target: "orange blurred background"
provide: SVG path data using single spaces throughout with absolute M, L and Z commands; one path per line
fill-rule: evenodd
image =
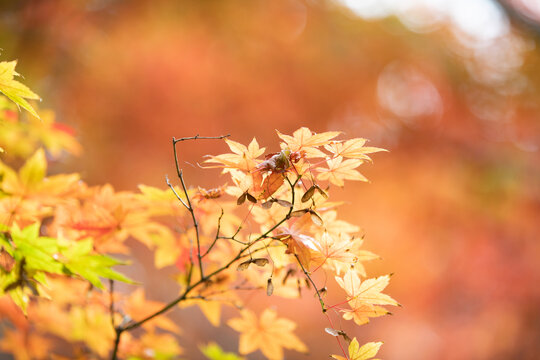
M 55 109 L 59 121 L 74 127 L 86 151 L 81 157 L 52 167 L 57 171 L 79 171 L 90 184 L 112 183 L 116 188 L 134 190 L 139 183 L 164 186 L 164 175 L 174 173 L 171 149 L 171 137 L 230 134 L 235 141 L 248 142 L 254 136 L 271 151 L 279 148 L 274 129 L 288 133 L 303 125 L 317 132 L 340 129 L 348 137 L 370 138 L 371 144 L 391 150 L 374 156 L 375 164 L 363 166 L 371 184 L 351 184 L 335 193 L 346 202 L 340 216 L 363 227 L 367 247 L 385 259 L 368 264 L 368 275 L 396 273 L 387 292 L 405 306 L 389 317 L 379 318 L 360 328 L 342 324 L 363 342 L 382 340 L 381 359 L 536 359 L 540 350 L 540 120 L 540 6 L 535 0 L 380 0 L 225 0 L 217 1 L 25 0 L 0 3 L 0 44 L 3 60 L 19 59 L 18 70 L 44 100 L 40 106 Z M 306 294 L 302 300 L 277 301 L 258 295 L 251 300 L 265 306 L 276 304 L 280 313 L 298 319 L 300 336 L 318 360 L 338 351 L 335 341 L 322 330 L 327 324 L 314 298 Z M 180 340 L 190 358 L 198 358 L 195 345 L 214 339 L 229 352 L 237 350 L 237 334 L 225 326 L 215 330 L 207 326 L 200 313 L 183 310 L 171 315 L 188 334 Z M 215 186 L 224 181 L 195 166 L 202 156 L 226 151 L 222 142 L 201 142 L 181 145 L 187 181 L 194 185 Z M 148 297 L 164 301 L 172 297 L 166 271 L 157 273 L 148 268 L 142 280 L 147 284 Z M 150 264 L 149 255 L 137 247 L 136 264 Z M 290 353 L 290 359 L 307 356 Z

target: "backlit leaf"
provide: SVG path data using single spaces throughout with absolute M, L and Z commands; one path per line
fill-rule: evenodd
M 26 86 L 14 79 L 16 76 L 20 76 L 15 70 L 18 61 L 9 61 L 11 62 L 2 61 L 0 64 L 0 91 L 19 106 L 29 111 L 35 117 L 39 118 L 39 116 L 30 104 L 25 99 L 32 99 L 36 100 L 40 97 L 33 92 Z
M 262 351 L 263 355 L 272 360 L 282 360 L 284 356 L 283 351 L 284 348 L 303 352 L 307 352 L 307 346 L 292 332 L 296 328 L 296 324 L 290 320 L 283 318 L 278 318 L 276 311 L 269 309 L 263 311 L 260 319 L 256 317 L 254 313 L 248 310 L 242 310 L 240 318 L 233 318 L 226 323 L 235 330 L 240 332 L 239 351 L 242 354 L 248 354 L 259 349 Z

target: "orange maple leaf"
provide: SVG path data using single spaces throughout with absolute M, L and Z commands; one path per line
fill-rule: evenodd
M 254 313 L 248 310 L 241 311 L 241 318 L 236 318 L 229 320 L 227 324 L 235 330 L 241 333 L 239 343 L 239 352 L 242 354 L 247 354 L 260 349 L 264 355 L 271 360 L 280 360 L 284 358 L 283 348 L 295 350 L 301 352 L 307 352 L 307 346 L 292 332 L 296 327 L 295 323 L 288 319 L 277 317 L 277 313 L 271 309 L 265 309 L 259 320 Z
M 286 253 L 297 255 L 300 261 L 304 267 L 309 268 L 311 262 L 312 252 L 317 250 L 315 238 L 305 234 L 306 232 L 311 226 L 312 222 L 310 214 L 306 214 L 292 223 L 289 227 L 281 226 L 276 231 L 276 237 L 280 239 L 287 245 L 287 249 Z

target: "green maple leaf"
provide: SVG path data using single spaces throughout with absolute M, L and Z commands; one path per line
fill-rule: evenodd
M 39 118 L 39 116 L 34 109 L 25 99 L 29 99 L 38 100 L 40 97 L 23 84 L 13 78 L 16 76 L 21 76 L 14 70 L 18 61 L 2 61 L 0 64 L 0 91 L 19 106 L 27 110 L 35 117 Z
M 92 253 L 93 247 L 92 239 L 87 239 L 70 244 L 69 248 L 62 251 L 64 258 L 62 262 L 67 269 L 71 272 L 78 275 L 87 280 L 93 285 L 98 288 L 103 289 L 103 285 L 99 277 L 130 283 L 133 283 L 133 281 L 112 269 L 112 266 L 124 264 L 123 262 L 108 256 Z
M 0 234 L 0 247 L 14 260 L 15 264 L 10 270 L 0 267 L 0 295 L 7 292 L 17 305 L 25 312 L 29 301 L 28 295 L 32 294 L 36 296 L 40 296 L 39 285 L 46 285 L 46 274 L 55 274 L 73 276 L 78 276 L 88 281 L 97 288 L 104 289 L 101 278 L 111 279 L 129 283 L 134 282 L 111 268 L 124 263 L 111 257 L 94 253 L 92 239 L 77 241 L 39 236 L 41 223 L 37 222 L 22 229 L 15 224 L 10 228 L 0 225 L 0 231 L 10 230 Z

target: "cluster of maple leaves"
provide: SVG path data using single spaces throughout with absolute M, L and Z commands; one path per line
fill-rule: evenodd
M 77 154 L 81 150 L 69 129 L 55 123 L 52 113 L 44 112 L 41 120 L 19 118 L 15 106 L 0 95 L 0 123 L 7 126 L 0 133 L 0 144 L 6 152 L 0 163 L 0 315 L 3 337 L 0 341 L 0 350 L 13 353 L 16 359 L 65 358 L 87 358 L 172 359 L 181 355 L 182 349 L 176 340 L 182 328 L 162 314 L 174 307 L 199 306 L 213 326 L 221 324 L 221 307 L 232 305 L 239 309 L 239 317 L 227 320 L 227 324 L 240 333 L 239 352 L 243 356 L 259 349 L 268 359 L 283 359 L 285 349 L 308 353 L 307 347 L 294 333 L 295 323 L 266 308 L 259 317 L 244 305 L 239 294 L 244 290 L 262 289 L 269 296 L 296 297 L 303 286 L 316 293 L 325 317 L 337 314 L 362 326 L 371 318 L 389 314 L 384 305 L 399 305 L 396 301 L 382 292 L 389 283 L 389 275 L 368 279 L 362 263 L 378 256 L 363 249 L 358 227 L 337 218 L 338 203 L 329 201 L 329 186 L 343 186 L 345 180 L 367 181 L 356 169 L 364 162 L 371 160 L 368 155 L 382 149 L 365 146 L 366 139 L 337 140 L 339 132 L 315 133 L 304 127 L 289 135 L 279 133 L 281 152 L 266 154 L 255 139 L 247 146 L 222 137 L 232 152 L 206 158 L 206 167 L 219 167 L 233 182 L 211 189 L 189 187 L 185 182 L 180 167 L 176 187 L 167 179 L 168 189 L 140 185 L 138 192 L 117 192 L 109 185 L 89 187 L 75 174 L 47 175 L 47 161 L 67 153 Z M 133 282 L 112 267 L 123 264 L 109 254 L 130 254 L 125 242 L 129 238 L 139 241 L 154 251 L 154 263 L 157 268 L 174 265 L 178 270 L 179 295 L 168 304 L 147 300 L 141 287 L 128 294 L 114 292 L 114 281 Z M 0 91 L 36 116 L 37 112 L 23 99 L 37 97 L 15 80 L 15 63 L 1 62 L 0 67 Z M 364 360 L 375 356 L 382 343 L 374 342 L 361 346 L 341 330 L 330 327 L 325 330 L 338 339 L 344 356 L 332 355 L 336 359 Z M 312 274 L 323 271 L 331 274 L 346 294 L 341 304 L 331 305 L 325 303 L 326 288 L 315 283 Z M 210 359 L 240 359 L 238 355 L 224 353 L 215 343 L 200 349 Z M 192 138 L 173 139 L 174 153 L 179 141 L 203 141 L 197 136 Z M 28 135 L 29 141 L 21 146 L 21 138 Z M 349 341 L 348 352 L 340 344 Z M 138 328 L 145 330 L 135 334 L 131 331 Z

